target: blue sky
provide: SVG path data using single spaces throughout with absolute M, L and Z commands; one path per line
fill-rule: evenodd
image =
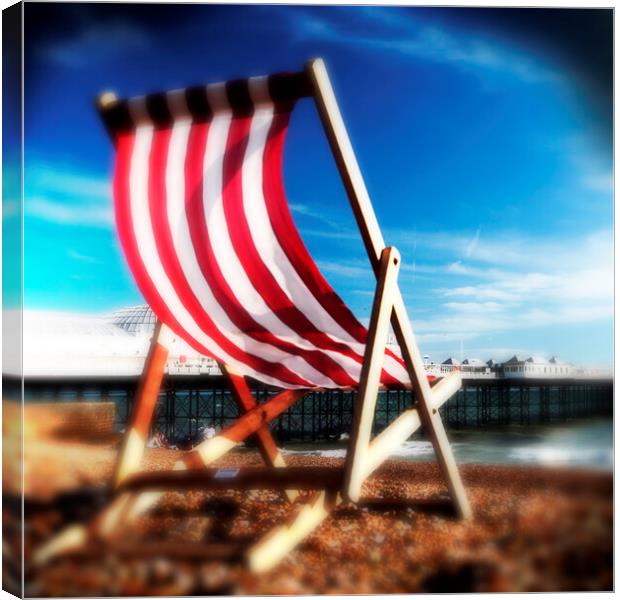
M 562 39 L 560 12 L 526 19 L 517 31 L 508 25 L 509 16 L 464 10 L 369 7 L 70 5 L 26 5 L 25 198 L 25 307 L 100 313 L 143 301 L 126 267 L 115 235 L 110 192 L 113 151 L 93 108 L 93 97 L 110 88 L 122 96 L 302 67 L 307 58 L 324 57 L 387 244 L 398 246 L 404 258 L 400 283 L 423 351 L 437 359 L 459 354 L 498 359 L 515 352 L 558 356 L 583 364 L 611 364 L 613 299 L 613 169 L 610 125 L 612 105 L 582 73 L 599 68 L 604 58 L 588 47 L 579 66 L 544 42 Z M 313 105 L 307 100 L 300 103 L 293 116 L 285 154 L 285 180 L 290 203 L 302 235 L 328 279 L 361 319 L 367 318 L 372 301 L 373 281 L 355 224 Z M 581 20 L 585 28 L 592 13 L 583 13 Z

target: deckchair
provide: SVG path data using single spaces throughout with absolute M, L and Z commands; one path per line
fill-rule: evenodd
M 293 521 L 276 529 L 246 552 L 250 568 L 260 572 L 272 567 L 319 524 L 340 500 L 359 502 L 363 482 L 404 441 L 422 425 L 429 436 L 458 516 L 468 517 L 471 511 L 438 410 L 461 386 L 458 372 L 430 387 L 397 281 L 401 258 L 394 247 L 386 247 L 346 131 L 323 60 L 311 60 L 302 72 L 256 77 L 121 100 L 109 92 L 98 97 L 99 110 L 117 151 L 114 184 L 116 222 L 121 244 L 138 287 L 157 316 L 158 321 L 115 473 L 116 500 L 99 522 L 101 531 L 113 530 L 129 514 L 135 515 L 152 504 L 161 490 L 270 488 L 282 491 L 290 501 L 301 505 Z M 298 100 L 313 98 L 351 205 L 377 282 L 368 330 L 358 321 L 320 272 L 303 243 L 289 212 L 282 177 L 283 146 L 290 116 Z M 200 352 L 217 360 L 239 408 L 239 418 L 230 426 L 188 452 L 172 471 L 143 473 L 139 469 L 163 377 L 171 339 L 177 335 Z M 270 432 L 269 423 L 312 390 L 357 388 L 352 427 L 344 468 L 288 468 Z M 412 390 L 412 406 L 371 440 L 371 433 L 378 391 L 387 388 L 407 388 Z M 252 435 L 267 466 L 229 470 L 209 468 L 211 463 Z M 248 381 L 254 380 L 283 390 L 273 398 L 257 406 Z M 385 347 L 391 323 L 400 352 Z M 298 497 L 299 490 L 313 491 Z

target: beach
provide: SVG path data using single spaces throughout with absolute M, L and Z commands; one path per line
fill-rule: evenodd
M 118 439 L 106 437 L 84 441 L 37 437 L 25 443 L 25 548 L 27 595 L 46 596 L 368 593 L 532 591 L 588 591 L 612 589 L 613 529 L 612 472 L 573 468 L 467 464 L 460 467 L 475 516 L 469 521 L 459 521 L 453 516 L 435 463 L 390 459 L 366 483 L 359 506 L 343 503 L 294 551 L 266 575 L 252 575 L 241 562 L 188 557 L 115 555 L 111 548 L 63 558 L 37 570 L 30 564 L 34 550 L 69 523 L 89 521 L 107 500 L 107 488 L 118 447 Z M 299 507 L 285 502 L 279 493 L 268 491 L 212 493 L 196 492 L 166 494 L 154 510 L 123 529 L 123 539 L 143 548 L 162 540 L 176 540 L 185 544 L 234 540 L 243 547 L 292 515 Z M 19 543 L 19 483 L 17 458 L 18 446 L 5 438 L 4 468 L 5 582 L 15 575 Z M 144 469 L 171 468 L 181 452 L 167 449 L 148 449 L 144 461 Z M 291 454 L 286 457 L 288 464 L 303 466 L 340 466 L 342 458 Z M 229 454 L 216 464 L 223 466 L 261 465 L 259 454 L 247 448 Z

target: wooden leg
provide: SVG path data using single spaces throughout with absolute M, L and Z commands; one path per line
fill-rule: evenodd
M 345 469 L 344 495 L 353 502 L 358 502 L 366 470 L 365 465 L 367 458 L 384 356 L 392 305 L 393 293 L 396 283 L 400 260 L 399 252 L 394 248 L 386 248 L 382 254 L 380 271 L 373 304 L 357 400 L 354 409 L 353 425 Z
M 228 427 L 212 438 L 205 440 L 190 451 L 184 459 L 189 468 L 197 468 L 208 465 L 223 455 L 239 443 L 258 432 L 263 430 L 263 437 L 259 439 L 261 452 L 266 463 L 270 466 L 284 466 L 284 462 L 268 429 L 267 424 L 291 406 L 307 393 L 305 390 L 286 390 L 260 406 L 255 404 Z M 263 439 L 269 440 L 266 444 L 261 443 Z
M 92 530 L 96 536 L 104 539 L 108 539 L 114 535 L 125 522 L 129 522 L 150 510 L 159 501 L 163 494 L 163 492 L 149 490 L 135 492 L 125 491 L 112 500 L 112 502 L 102 510 L 93 523 Z M 174 464 L 173 470 L 177 471 L 186 469 L 186 464 L 180 460 Z M 118 485 L 121 485 L 131 478 L 130 474 Z
M 235 394 L 243 399 L 242 417 L 218 435 L 201 443 L 175 464 L 174 470 L 197 469 L 209 464 L 226 453 L 250 435 L 262 431 L 263 435 L 259 438 L 260 448 L 264 459 L 271 466 L 281 467 L 285 465 L 266 424 L 308 392 L 301 390 L 286 390 L 260 407 L 256 404 L 247 385 L 243 388 L 236 380 L 237 388 L 233 388 Z M 96 532 L 103 537 L 109 537 L 123 521 L 134 518 L 145 512 L 159 500 L 161 493 L 156 491 L 149 491 L 130 494 L 123 494 L 110 505 L 97 520 Z M 123 477 L 116 482 L 117 487 L 138 468 L 139 459 L 131 463 L 132 470 L 125 469 Z M 298 493 L 294 490 L 285 490 L 285 496 L 292 501 Z M 136 448 L 143 453 L 144 443 Z M 148 433 L 148 424 L 145 431 Z
M 427 380 L 422 359 L 414 337 L 403 300 L 399 290 L 397 290 L 392 317 L 392 325 L 403 355 L 412 384 L 416 399 L 420 418 L 429 434 L 443 476 L 459 516 L 468 519 L 471 515 L 471 508 L 458 469 L 438 408 L 433 407 L 433 392 Z
M 137 471 L 142 459 L 163 379 L 172 334 L 168 328 L 158 320 L 155 327 L 151 344 L 145 363 L 140 383 L 137 392 L 133 413 L 128 425 L 118 461 L 116 467 L 113 482 L 114 487 L 118 487 L 128 476 Z M 160 494 L 150 492 L 138 494 L 123 494 L 106 507 L 93 524 L 93 532 L 102 537 L 109 537 L 118 528 L 119 524 L 153 506 L 160 499 Z
M 164 374 L 168 351 L 170 332 L 167 327 L 158 321 L 156 326 L 136 397 L 132 418 L 126 432 L 121 451 L 114 475 L 114 485 L 118 486 L 126 476 L 138 469 L 144 452 L 151 423 L 156 405 Z
M 247 412 L 255 408 L 257 404 L 244 377 L 234 372 L 227 366 L 221 365 L 222 372 L 227 376 L 231 385 L 233 397 L 241 413 Z M 284 466 L 284 461 L 267 424 L 265 424 L 258 429 L 254 435 L 259 445 L 259 450 L 266 464 L 273 466 Z M 307 393 L 303 391 L 295 395 L 295 401 Z
M 408 348 L 401 345 L 416 397 L 420 398 L 418 406 L 405 412 L 371 442 L 370 440 L 389 320 L 396 312 L 394 303 L 400 296 L 397 286 L 399 256 L 395 249 L 385 248 L 382 254 L 362 371 L 345 473 L 344 495 L 353 502 L 358 502 L 363 481 L 388 457 L 390 453 L 424 423 L 427 427 L 443 474 L 460 516 L 467 517 L 471 514 L 469 505 L 439 413 L 439 407 L 460 388 L 460 376 L 446 378 L 431 390 L 424 369 L 413 370 L 408 366 L 412 363 L 410 351 L 415 345 L 412 332 Z M 404 334 L 395 325 L 396 336 Z
M 46 542 L 36 550 L 33 556 L 33 564 L 39 567 L 45 565 L 48 561 L 57 556 L 80 548 L 87 542 L 89 533 L 88 527 L 80 524 L 74 524 L 63 529 Z
M 132 417 L 125 434 L 113 479 L 113 486 L 117 487 L 126 477 L 137 470 L 143 456 L 149 430 L 164 374 L 171 334 L 166 326 L 157 321 L 138 390 Z M 92 530 L 97 534 L 102 533 L 108 536 L 117 524 L 127 516 L 127 511 L 140 500 L 136 495 L 123 495 L 110 504 L 94 522 L 92 528 L 81 525 L 72 525 L 62 530 L 39 549 L 35 560 L 40 564 L 66 551 L 74 549 L 85 543 Z

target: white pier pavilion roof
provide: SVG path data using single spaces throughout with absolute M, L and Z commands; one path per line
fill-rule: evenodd
M 23 314 L 23 376 L 32 378 L 89 377 L 114 377 L 140 375 L 155 326 L 155 317 L 148 306 L 141 305 L 122 309 L 107 315 L 80 314 L 58 311 L 36 310 L 25 310 Z M 218 374 L 219 370 L 214 360 L 198 354 L 182 340 L 174 338 L 167 364 L 167 372 L 173 374 Z M 19 375 L 19 360 L 14 360 L 4 369 L 8 375 Z

